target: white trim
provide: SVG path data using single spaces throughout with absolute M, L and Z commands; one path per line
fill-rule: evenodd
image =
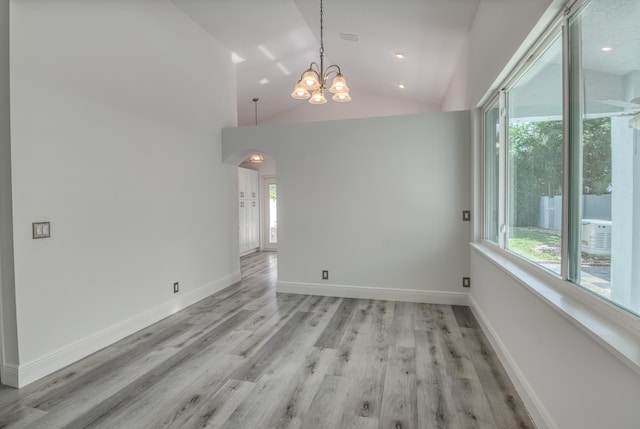
M 238 271 L 210 283 L 189 293 L 174 298 L 158 306 L 89 336 L 27 363 L 19 365 L 15 375 L 16 379 L 11 378 L 3 379 L 3 383 L 16 387 L 23 387 L 49 374 L 81 359 L 121 339 L 153 324 L 239 281 L 242 275 Z M 5 374 L 12 369 L 5 365 Z
M 2 366 L 2 384 L 8 386 L 17 388 L 19 385 L 18 380 L 19 382 L 19 373 L 17 365 L 7 363 Z
M 239 257 L 247 256 L 247 255 L 255 253 L 260 251 L 261 250 L 260 247 L 255 247 L 257 248 L 253 248 L 239 254 Z
M 469 293 L 463 292 L 449 292 L 407 289 L 398 289 L 374 287 L 362 286 L 353 286 L 330 284 L 307 283 L 278 281 L 275 292 L 286 293 L 327 296 L 347 298 L 354 298 L 411 302 L 469 306 Z
M 507 372 L 516 390 L 523 401 L 527 409 L 537 428 L 542 429 L 556 429 L 557 426 L 546 409 L 533 388 L 529 383 L 517 364 L 516 360 L 513 358 L 473 296 L 470 294 L 469 299 L 471 309 L 490 342 L 500 361 Z

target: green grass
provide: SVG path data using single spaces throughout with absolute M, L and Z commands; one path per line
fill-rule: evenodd
M 560 252 L 561 238 L 559 233 L 531 228 L 512 228 L 512 235 L 509 240 L 509 249 L 514 252 L 530 260 L 544 262 L 560 262 Z

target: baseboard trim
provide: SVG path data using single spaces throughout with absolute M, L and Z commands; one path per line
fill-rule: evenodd
M 18 366 L 14 364 L 4 364 L 2 370 L 1 379 L 2 377 L 2 384 L 12 387 L 18 387 L 19 375 Z
M 237 282 L 242 278 L 239 270 L 203 286 L 195 290 L 164 303 L 129 319 L 118 323 L 69 345 L 18 367 L 14 377 L 9 373 L 2 379 L 3 383 L 14 387 L 23 387 L 70 364 L 79 360 L 123 338 L 149 326 Z M 5 366 L 5 374 L 12 369 Z
M 471 309 L 488 339 L 509 376 L 535 424 L 538 429 L 557 429 L 557 426 L 551 417 L 537 394 L 524 375 L 493 327 L 473 296 L 469 294 L 469 300 Z
M 449 292 L 407 289 L 395 289 L 375 287 L 306 283 L 279 281 L 276 286 L 276 291 L 282 293 L 328 296 L 348 298 L 354 298 L 411 302 L 469 306 L 469 293 L 455 292 Z

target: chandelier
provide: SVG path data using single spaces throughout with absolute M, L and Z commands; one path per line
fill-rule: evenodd
M 324 93 L 329 79 L 332 74 L 336 74 L 328 91 L 333 94 L 332 100 L 339 102 L 347 102 L 352 100 L 349 94 L 349 90 L 344 77 L 341 72 L 340 67 L 336 65 L 330 65 L 325 69 L 323 64 L 324 56 L 323 33 L 323 2 L 320 0 L 320 36 L 321 40 L 320 49 L 320 65 L 313 61 L 307 70 L 302 74 L 300 79 L 295 86 L 294 90 L 291 95 L 294 99 L 309 99 L 309 103 L 314 104 L 323 104 L 327 102 Z

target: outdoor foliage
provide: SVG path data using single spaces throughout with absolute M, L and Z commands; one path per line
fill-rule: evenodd
M 511 123 L 509 129 L 509 161 L 510 177 L 512 181 L 510 199 L 512 205 L 514 203 L 512 225 L 517 226 L 536 226 L 538 222 L 540 196 L 547 196 L 560 195 L 562 190 L 562 162 L 563 158 L 562 131 L 562 121 L 545 121 L 543 122 L 531 122 Z
M 600 118 L 583 121 L 583 193 L 600 195 L 611 192 L 611 124 L 610 118 Z
M 510 202 L 514 205 L 512 225 L 530 227 L 538 225 L 540 197 L 561 195 L 563 180 L 563 147 L 562 143 L 563 133 L 561 121 L 541 121 L 539 122 L 514 122 L 509 125 L 509 164 L 511 183 Z M 601 194 L 611 192 L 611 123 L 609 118 L 597 118 L 583 121 L 583 194 Z

